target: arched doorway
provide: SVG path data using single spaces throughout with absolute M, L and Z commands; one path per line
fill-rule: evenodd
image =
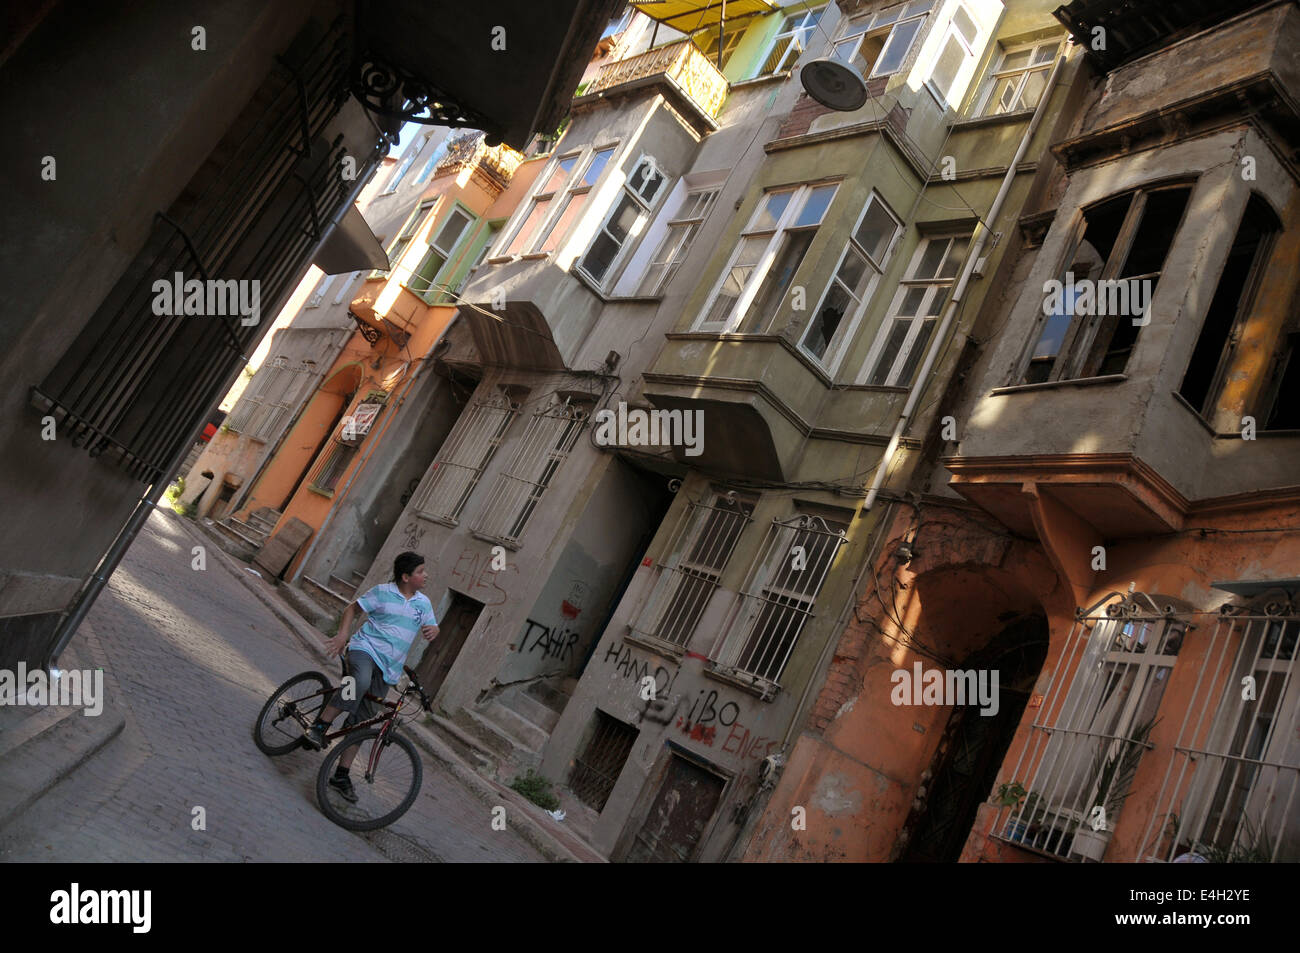
M 929 771 L 924 802 L 914 808 L 905 825 L 910 835 L 899 861 L 949 863 L 958 860 L 981 803 L 986 798 L 1025 709 L 1048 649 L 1048 625 L 1044 615 L 1030 615 L 1010 622 L 987 646 L 969 655 L 957 669 L 998 671 L 999 702 L 996 714 L 982 715 L 978 706 L 969 705 L 953 709 Z

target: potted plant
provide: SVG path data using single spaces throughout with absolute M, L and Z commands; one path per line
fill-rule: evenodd
M 1019 780 L 1000 784 L 991 802 L 1002 808 L 1013 808 L 1013 812 L 1004 831 L 1004 835 L 1007 839 L 1018 842 L 1023 842 L 1038 819 L 1035 815 L 1039 813 L 1040 797 L 1036 792 L 1028 792 Z
M 1138 723 L 1129 737 L 1120 742 L 1117 750 L 1110 744 L 1099 751 L 1093 768 L 1095 802 L 1082 822 L 1074 828 L 1070 852 L 1084 859 L 1100 862 L 1113 834 L 1113 822 L 1128 795 L 1147 741 L 1155 721 Z

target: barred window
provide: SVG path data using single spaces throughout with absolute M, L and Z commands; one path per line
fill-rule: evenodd
M 487 537 L 509 543 L 518 542 L 542 498 L 552 484 L 557 473 L 577 442 L 589 415 L 591 402 L 557 397 L 551 405 L 533 415 L 521 437 L 508 471 L 501 475 L 485 502 L 475 531 Z
M 657 567 L 658 576 L 646 605 L 633 628 L 635 632 L 685 647 L 695 630 L 743 531 L 749 523 L 754 506 L 754 499 L 739 498 L 733 492 L 715 494 L 706 502 L 689 502 L 667 548 L 668 554 Z
M 1254 608 L 1225 607 L 1207 640 L 1196 685 L 1205 687 L 1196 696 L 1216 699 L 1218 704 L 1197 704 L 1180 718 L 1180 734 L 1144 834 L 1138 859 L 1155 861 L 1204 860 L 1212 862 L 1300 862 L 1300 715 L 1300 670 L 1297 666 L 1297 644 L 1300 640 L 1300 615 L 1294 606 L 1282 602 Z
M 773 521 L 759 555 L 751 567 L 748 580 L 713 659 L 715 667 L 748 677 L 765 691 L 777 689 L 782 672 L 806 622 L 812 616 L 815 602 L 840 546 L 846 541 L 847 524 L 807 514 Z
M 309 379 L 309 366 L 289 367 L 284 357 L 276 357 L 261 368 L 232 412 L 227 423 L 228 429 L 263 442 L 273 439 L 284 424 L 301 395 L 301 391 Z
M 478 401 L 466 408 L 432 466 L 423 486 L 417 490 L 412 504 L 417 513 L 430 519 L 450 525 L 456 525 L 467 502 L 477 486 L 483 473 L 494 457 L 506 433 L 519 411 L 519 405 L 502 394 L 490 399 Z

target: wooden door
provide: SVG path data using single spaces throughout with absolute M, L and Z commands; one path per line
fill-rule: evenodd
M 430 697 L 435 697 L 484 607 L 482 603 L 452 590 L 452 599 L 444 618 L 439 621 L 439 635 L 424 653 L 416 667 L 418 678 Z
M 670 755 L 670 762 L 659 791 L 641 828 L 636 834 L 625 861 L 630 862 L 686 862 L 692 859 L 699 841 L 714 813 L 720 800 L 724 785 L 722 778 L 677 755 Z

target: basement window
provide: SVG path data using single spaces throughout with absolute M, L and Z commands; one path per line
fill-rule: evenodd
M 1143 323 L 1149 319 L 1152 300 L 1168 252 L 1182 220 L 1191 191 L 1190 184 L 1143 189 L 1108 199 L 1084 210 L 1059 279 L 1046 283 L 1038 333 L 1019 383 L 1031 383 L 1123 374 Z
M 579 800 L 599 813 L 603 810 L 629 756 L 638 735 L 638 730 L 596 709 L 592 734 L 581 754 L 576 758 L 569 785 Z
M 1179 392 L 1206 420 L 1213 422 L 1232 369 L 1243 330 L 1251 315 L 1259 283 L 1277 228 L 1275 216 L 1262 199 L 1252 195 L 1247 205 L 1217 285 Z

